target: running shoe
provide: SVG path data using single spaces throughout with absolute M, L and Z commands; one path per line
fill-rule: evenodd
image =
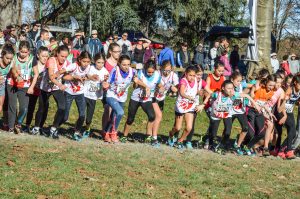
M 151 145 L 156 148 L 159 148 L 160 146 L 160 144 L 157 139 L 152 139 L 151 141 Z
M 21 126 L 22 125 L 15 125 L 15 134 L 21 134 L 22 133 Z
M 88 130 L 84 131 L 84 132 L 82 136 L 82 138 L 88 138 L 90 136 L 90 132 L 91 131 Z
M 118 140 L 122 143 L 126 143 L 128 141 L 128 137 L 127 136 L 123 136 Z
M 286 153 L 282 150 L 280 150 L 277 155 L 279 157 L 283 159 L 286 159 Z
M 177 144 L 176 145 L 179 150 L 183 150 L 184 148 L 184 146 L 182 142 L 177 142 Z
M 38 127 L 33 127 L 31 131 L 31 134 L 33 135 L 37 135 L 41 132 L 40 131 Z
M 238 156 L 239 155 L 244 155 L 244 153 L 242 149 L 240 148 L 242 147 L 237 147 L 235 150 Z
M 75 131 L 73 135 L 73 139 L 76 141 L 81 141 L 82 139 L 82 137 L 79 131 Z
M 296 157 L 294 153 L 294 150 L 289 150 L 291 151 L 287 151 L 285 156 L 287 160 L 288 159 L 295 159 Z
M 225 155 L 226 154 L 226 150 L 225 150 L 223 145 L 221 143 L 219 144 L 214 148 L 214 152 L 215 152 L 221 155 Z
M 266 156 L 270 156 L 270 153 L 268 148 L 264 148 L 263 151 L 263 156 L 268 157 Z
M 148 137 L 143 141 L 146 143 L 151 143 L 151 142 L 153 139 L 153 137 L 149 135 L 150 136 L 146 136 Z
M 203 148 L 207 150 L 209 149 L 209 140 L 208 137 L 205 141 L 204 146 Z
M 28 133 L 32 132 L 30 130 L 30 128 L 31 127 L 27 126 L 23 128 L 22 131 L 22 132 L 30 134 Z
M 8 129 L 8 133 L 13 134 L 14 134 L 14 129 Z
M 270 151 L 270 155 L 275 156 L 276 158 L 277 154 L 278 156 L 279 150 L 278 148 L 274 148 L 274 149 Z
M 118 143 L 119 141 L 118 136 L 116 131 L 114 131 L 109 134 L 110 136 L 111 141 L 114 143 Z
M 255 156 L 255 153 L 251 153 L 253 152 L 245 145 L 243 148 L 243 151 L 247 154 L 245 155 L 251 156 Z
M 50 137 L 54 139 L 59 139 L 58 132 L 59 131 L 55 128 L 51 127 L 50 132 Z
M 173 137 L 169 137 L 168 141 L 168 145 L 172 147 L 174 146 L 177 141 L 177 139 L 174 135 Z
M 112 141 L 109 133 L 108 132 L 104 132 L 103 134 L 102 132 L 102 136 L 105 143 L 106 142 L 111 143 Z
M 192 142 L 188 141 L 188 143 L 187 141 L 185 145 L 187 149 L 192 150 L 193 149 Z

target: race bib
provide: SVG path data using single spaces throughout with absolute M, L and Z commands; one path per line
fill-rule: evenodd
M 21 72 L 21 76 L 24 81 L 28 81 L 30 77 L 29 76 L 29 70 L 27 69 L 22 69 Z
M 288 113 L 292 113 L 293 112 L 294 104 L 285 104 L 286 112 Z
M 119 97 L 123 96 L 126 91 L 126 84 L 118 84 L 116 88 L 116 93 L 118 97 Z
M 96 92 L 102 89 L 102 84 L 99 82 L 95 84 L 93 83 L 91 83 L 89 88 L 89 92 Z
M 258 105 L 262 107 L 265 106 L 266 102 L 258 100 L 256 101 L 257 105 Z

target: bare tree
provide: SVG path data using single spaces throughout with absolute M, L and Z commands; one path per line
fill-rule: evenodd
M 4 29 L 7 25 L 12 24 L 16 24 L 20 25 L 21 23 L 21 12 L 22 0 L 0 0 L 0 28 Z
M 274 17 L 272 31 L 277 41 L 277 51 L 279 50 L 279 46 L 280 42 L 279 41 L 287 34 L 291 34 L 290 30 L 291 26 L 295 25 L 295 24 L 299 23 L 299 14 L 300 4 L 299 0 L 274 0 Z

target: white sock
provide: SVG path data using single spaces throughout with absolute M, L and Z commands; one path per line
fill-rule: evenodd
M 153 136 L 152 135 L 153 139 L 157 140 L 157 136 Z

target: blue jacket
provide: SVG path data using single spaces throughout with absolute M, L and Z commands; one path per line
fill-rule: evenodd
M 169 60 L 170 61 L 172 66 L 174 67 L 175 65 L 174 57 L 174 53 L 173 50 L 168 47 L 166 47 L 160 52 L 159 56 L 158 63 L 161 67 L 163 61 L 165 60 Z
M 96 56 L 94 55 L 100 52 L 102 53 L 103 51 L 103 46 L 101 42 L 98 38 L 95 39 L 89 38 L 87 42 L 88 49 L 87 50 L 91 55 L 92 57 Z

